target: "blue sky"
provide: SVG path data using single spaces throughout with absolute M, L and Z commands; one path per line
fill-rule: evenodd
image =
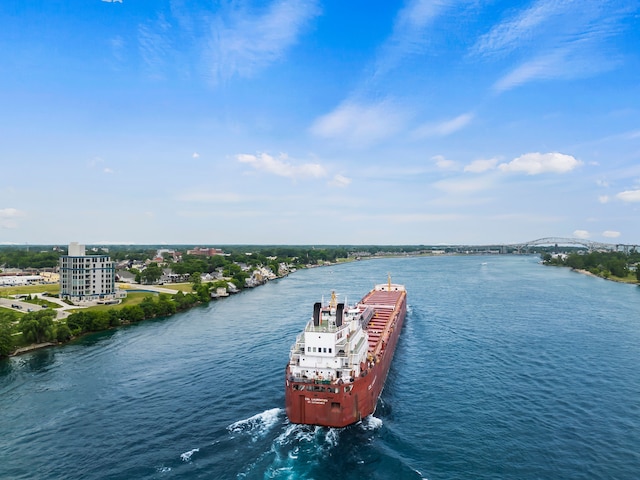
M 97 243 L 246 244 L 479 244 L 523 242 L 543 237 L 575 237 L 610 243 L 640 244 L 640 1 L 464 1 L 251 1 L 25 0 L 0 3 L 0 243 L 35 244 Z

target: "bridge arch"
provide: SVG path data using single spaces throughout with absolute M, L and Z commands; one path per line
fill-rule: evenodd
M 600 250 L 616 251 L 618 246 L 619 245 L 600 242 L 597 242 L 585 239 L 559 237 L 547 237 L 533 240 L 519 244 L 513 244 L 508 246 L 518 249 L 527 249 L 533 246 L 539 246 L 570 245 L 586 247 L 589 251 Z

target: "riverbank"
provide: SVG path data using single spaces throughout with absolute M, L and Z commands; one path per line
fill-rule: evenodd
M 197 300 L 185 308 L 180 302 L 176 302 L 175 295 L 196 295 L 195 292 L 190 292 L 181 284 L 169 285 L 175 288 L 170 288 L 166 285 L 162 286 L 154 285 L 130 284 L 120 283 L 119 288 L 135 294 L 166 295 L 170 296 L 172 303 L 177 304 L 177 308 L 173 308 L 171 313 L 158 313 L 131 320 L 120 318 L 117 324 L 105 324 L 105 328 L 88 330 L 73 336 L 64 341 L 54 341 L 20 346 L 6 356 L 13 357 L 37 350 L 51 347 L 64 345 L 90 334 L 116 329 L 120 327 L 160 317 L 170 318 L 174 315 L 207 303 L 238 294 L 243 290 L 232 291 L 231 295 L 223 296 L 210 295 L 207 300 Z M 54 322 L 66 321 L 69 316 L 75 313 L 86 312 L 91 316 L 91 307 L 98 307 L 106 312 L 128 308 L 139 307 L 139 304 L 122 307 L 122 303 L 114 304 L 100 304 L 96 302 L 89 302 L 83 305 L 68 305 L 56 299 L 56 303 L 60 303 L 64 316 L 58 315 Z M 294 270 L 271 280 L 243 289 L 244 290 L 251 290 L 267 283 L 288 276 Z M 42 295 L 39 293 L 32 293 L 31 295 Z M 16 300 L 1 299 L 14 302 Z M 328 266 L 333 264 L 319 265 Z M 26 305 L 23 311 L 27 310 Z
M 583 269 L 578 269 L 572 268 L 572 270 L 578 273 L 585 275 L 604 279 L 619 283 L 630 284 L 638 284 L 637 279 L 631 277 L 623 278 L 618 277 L 611 275 L 608 276 L 598 275 L 590 271 Z

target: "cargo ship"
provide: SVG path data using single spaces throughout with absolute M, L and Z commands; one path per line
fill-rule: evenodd
M 345 302 L 339 302 L 336 294 L 332 291 L 329 303 L 319 302 L 314 304 L 313 315 L 291 348 L 289 362 L 286 368 L 285 391 L 286 413 L 291 423 L 335 427 L 344 427 L 357 422 L 374 412 L 378 398 L 383 389 L 406 313 L 406 291 L 404 285 L 392 284 L 390 277 L 387 283 L 377 285 L 357 303 L 350 306 Z

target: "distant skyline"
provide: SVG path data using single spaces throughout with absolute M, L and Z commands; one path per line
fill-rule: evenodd
M 37 1 L 0 3 L 0 244 L 218 244 L 363 245 L 512 244 L 547 237 L 572 237 L 607 243 L 639 244 L 640 236 L 640 1 L 409 1 L 405 2 L 275 1 L 174 1 L 90 0 L 83 2 Z

